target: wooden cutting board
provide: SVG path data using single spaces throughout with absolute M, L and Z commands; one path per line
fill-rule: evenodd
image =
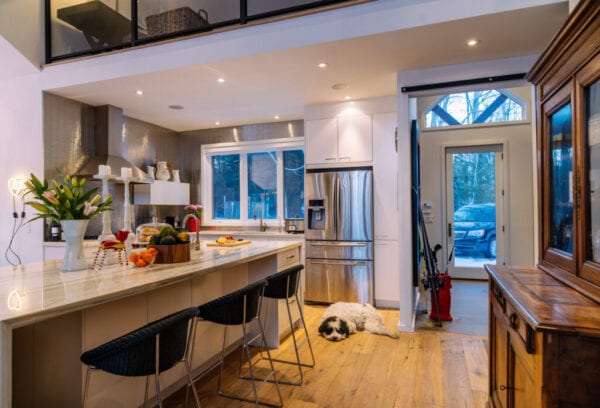
M 247 240 L 237 241 L 236 239 L 236 241 L 228 242 L 222 244 L 214 241 L 208 241 L 205 246 L 220 247 L 235 247 L 243 245 L 249 244 L 253 241 Z

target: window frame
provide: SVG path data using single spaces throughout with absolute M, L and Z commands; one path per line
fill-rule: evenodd
M 471 128 L 497 126 L 520 125 L 531 121 L 529 105 L 525 100 L 509 90 L 509 88 L 492 88 L 486 89 L 476 88 L 474 89 L 468 89 L 458 92 L 449 92 L 439 96 L 429 107 L 422 112 L 420 120 L 422 132 L 443 130 L 447 129 L 449 130 L 461 128 Z M 445 98 L 449 95 L 455 93 L 463 93 L 480 91 L 484 91 L 486 90 L 495 90 L 514 102 L 520 105 L 523 110 L 523 119 L 519 120 L 495 122 L 488 122 L 469 124 L 464 124 L 430 127 L 426 127 L 427 120 L 426 115 L 430 112 Z
M 207 226 L 251 226 L 257 224 L 258 220 L 248 217 L 248 162 L 247 153 L 277 152 L 277 214 L 279 215 L 277 219 L 263 219 L 267 225 L 277 227 L 284 218 L 284 182 L 283 151 L 290 150 L 305 150 L 304 137 L 294 137 L 293 139 L 287 138 L 253 141 L 206 144 L 201 146 L 201 179 L 202 187 L 201 202 L 203 206 L 202 223 Z M 212 198 L 213 188 L 213 179 L 211 157 L 226 154 L 240 154 L 240 219 L 213 219 L 213 202 Z

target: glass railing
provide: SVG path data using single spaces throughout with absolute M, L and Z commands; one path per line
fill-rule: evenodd
M 284 15 L 291 16 L 320 8 L 328 8 L 336 4 L 365 2 L 358 0 L 205 0 L 94 0 L 90 1 L 74 0 L 45 0 L 46 14 L 46 62 L 50 62 L 120 49 L 176 37 L 212 31 L 225 27 L 240 26 L 256 21 L 276 18 Z

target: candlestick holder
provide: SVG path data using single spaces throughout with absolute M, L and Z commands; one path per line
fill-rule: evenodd
M 101 242 L 105 240 L 114 240 L 116 236 L 112 233 L 111 226 L 111 220 L 110 211 L 103 211 L 102 214 L 102 222 L 103 226 L 102 231 L 98 238 L 98 241 Z M 98 174 L 93 176 L 94 179 L 98 179 L 102 181 L 102 200 L 103 202 L 107 200 L 109 194 L 108 191 L 108 181 L 116 178 L 117 177 L 107 174 Z
M 131 205 L 130 201 L 129 188 L 130 183 L 136 179 L 133 177 L 121 177 L 116 179 L 123 182 L 124 186 L 124 196 L 123 219 L 123 230 L 129 231 L 133 233 L 134 230 L 132 223 Z M 131 234 L 129 236 L 133 235 L 135 234 Z

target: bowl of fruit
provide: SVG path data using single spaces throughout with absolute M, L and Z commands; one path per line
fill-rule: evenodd
M 157 252 L 157 256 L 156 263 L 160 264 L 167 263 L 171 263 L 186 262 L 190 260 L 190 243 L 189 234 L 186 232 L 179 232 L 169 226 L 164 226 L 160 228 L 159 234 L 152 235 L 148 242 L 148 248 L 154 248 Z
M 155 262 L 157 255 L 157 250 L 154 248 L 146 248 L 144 249 L 136 249 L 131 252 L 128 258 L 131 263 L 136 267 L 141 268 L 146 268 L 151 266 Z

